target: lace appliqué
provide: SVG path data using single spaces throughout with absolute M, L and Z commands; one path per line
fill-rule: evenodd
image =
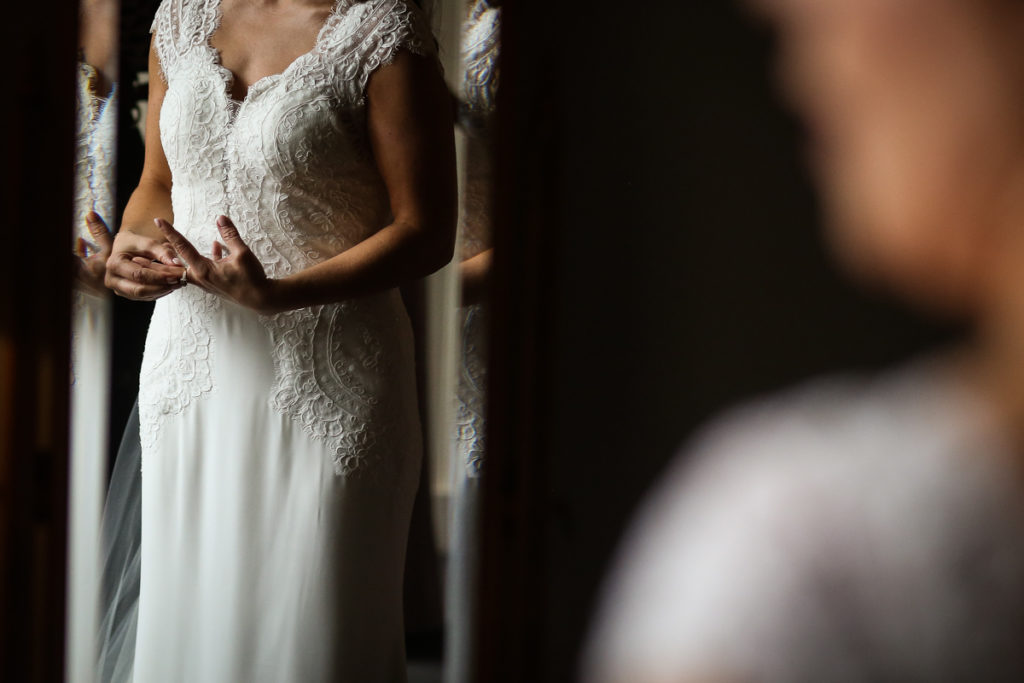
M 466 474 L 470 478 L 480 477 L 486 451 L 485 432 L 487 377 L 485 336 L 486 332 L 485 318 L 482 306 L 475 305 L 462 308 L 460 313 L 462 317 L 461 336 L 462 341 L 457 389 L 457 397 L 455 421 L 455 450 L 465 468 Z
M 155 308 L 145 349 L 140 377 L 139 406 L 141 444 L 145 452 L 154 448 L 159 439 L 164 417 L 181 413 L 193 401 L 214 390 L 211 368 L 211 347 L 210 320 L 222 305 L 217 297 L 196 287 L 186 287 L 172 295 L 161 299 Z
M 372 319 L 365 316 L 358 303 L 344 303 L 298 310 L 278 315 L 272 320 L 277 381 L 270 399 L 271 405 L 277 410 L 294 418 L 310 436 L 330 444 L 336 473 L 348 476 L 364 471 L 367 464 L 380 456 L 378 439 L 390 426 L 388 419 L 394 413 L 393 406 L 387 405 L 387 392 L 380 389 L 389 375 L 384 347 L 379 340 Z

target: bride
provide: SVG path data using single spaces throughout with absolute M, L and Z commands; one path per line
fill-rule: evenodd
M 153 25 L 145 166 L 107 261 L 106 284 L 120 296 L 157 300 L 146 345 L 139 394 L 143 478 L 141 582 L 134 678 L 145 681 L 392 681 L 405 679 L 401 592 L 407 528 L 419 470 L 420 442 L 413 372 L 411 331 L 396 286 L 440 268 L 452 256 L 455 219 L 455 179 L 451 113 L 427 22 L 418 7 L 403 0 L 162 0 Z

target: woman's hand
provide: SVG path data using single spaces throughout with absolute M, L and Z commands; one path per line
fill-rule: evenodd
M 74 252 L 78 258 L 76 262 L 77 266 L 76 283 L 81 289 L 98 296 L 105 296 L 109 293 L 104 283 L 106 271 L 106 263 L 112 251 L 113 239 L 108 228 L 103 220 L 96 212 L 92 211 L 85 218 L 86 226 L 93 240 L 92 244 L 81 238 L 76 241 Z M 95 246 L 98 250 L 90 254 L 91 246 Z
M 182 235 L 163 219 L 155 219 L 156 224 L 185 265 L 187 281 L 205 290 L 263 314 L 268 314 L 284 310 L 275 303 L 275 281 L 267 278 L 263 266 L 242 240 L 236 228 L 228 217 L 220 216 L 217 220 L 217 227 L 224 244 L 214 241 L 212 258 L 206 258 Z
M 110 256 L 106 263 L 105 285 L 117 294 L 127 298 L 139 300 L 154 300 L 183 287 L 184 268 L 175 262 L 176 254 L 168 244 L 123 228 L 114 238 Z

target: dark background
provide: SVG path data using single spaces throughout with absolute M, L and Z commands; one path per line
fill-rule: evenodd
M 560 3 L 506 2 L 498 194 L 492 428 L 482 603 L 484 631 L 479 681 L 571 681 L 579 650 L 610 555 L 638 500 L 697 426 L 728 405 L 823 372 L 878 369 L 948 337 L 954 331 L 927 324 L 896 305 L 849 284 L 832 266 L 822 241 L 815 199 L 800 156 L 798 124 L 780 107 L 772 81 L 771 36 L 730 2 Z
M 158 0 L 121 0 L 120 15 L 120 32 L 118 121 L 117 214 L 109 228 L 115 231 L 120 224 L 124 209 L 140 177 L 144 160 L 144 143 L 136 122 L 141 114 L 137 104 L 148 99 L 148 88 L 144 82 L 136 82 L 138 74 L 148 70 L 148 56 L 151 37 L 149 30 L 158 5 Z M 135 301 L 113 296 L 112 301 L 112 357 L 110 383 L 110 408 L 108 418 L 108 469 L 112 471 L 125 427 L 138 393 L 139 376 L 145 339 L 154 303 Z

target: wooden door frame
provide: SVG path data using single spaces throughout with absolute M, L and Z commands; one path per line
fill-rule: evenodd
M 5 238 L 5 257 L 0 272 L 0 566 L 0 679 L 12 681 L 60 681 L 63 675 L 70 338 L 71 243 L 75 76 L 78 3 L 29 2 L 19 6 L 19 18 L 5 23 L 0 40 L 7 69 L 4 88 L 8 98 L 1 115 L 5 152 L 0 158 L 3 172 L 0 192 Z
M 545 57 L 528 42 L 548 27 L 525 24 L 519 1 L 503 1 L 494 200 L 494 258 L 492 275 L 487 447 L 478 590 L 477 643 L 474 680 L 516 683 L 539 680 L 542 648 L 544 567 L 543 544 L 544 499 L 542 493 L 550 402 L 550 293 L 556 282 L 558 220 L 557 183 L 557 118 L 548 107 L 558 83 L 554 70 L 541 64 Z

